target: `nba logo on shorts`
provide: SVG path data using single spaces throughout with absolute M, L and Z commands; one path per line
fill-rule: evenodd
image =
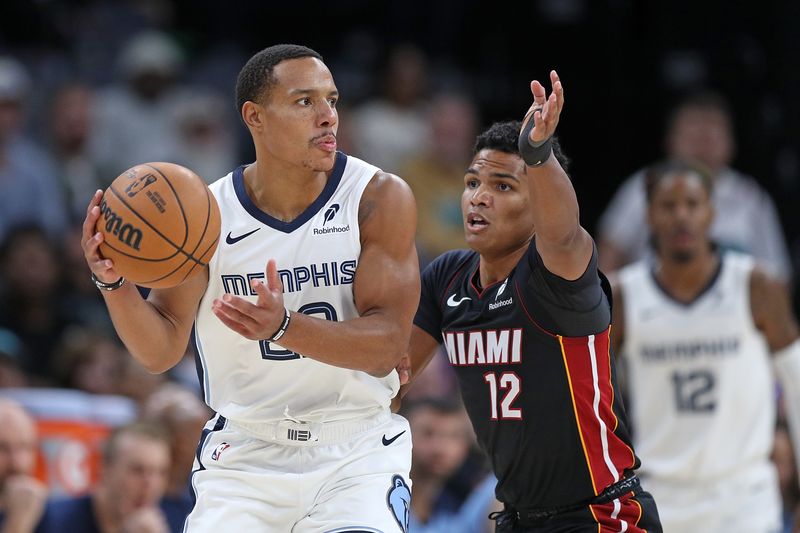
M 219 444 L 212 453 L 212 457 L 211 455 L 212 460 L 218 461 L 223 451 L 229 448 L 230 446 L 228 443 L 224 442 L 220 444 Z

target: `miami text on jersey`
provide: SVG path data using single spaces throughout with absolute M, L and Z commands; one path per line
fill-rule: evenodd
M 521 353 L 523 329 L 521 328 L 480 331 L 443 331 L 444 344 L 451 364 L 456 366 L 506 364 L 516 364 L 521 363 Z

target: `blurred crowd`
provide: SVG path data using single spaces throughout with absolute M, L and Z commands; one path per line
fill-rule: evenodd
M 253 158 L 231 99 L 235 75 L 251 49 L 215 49 L 202 55 L 188 55 L 179 35 L 157 29 L 159 13 L 85 1 L 80 16 L 126 29 L 113 35 L 108 24 L 79 25 L 70 52 L 41 54 L 0 46 L 0 398 L 0 516 L 23 532 L 38 524 L 58 530 L 56 524 L 85 524 L 94 510 L 101 531 L 178 532 L 192 503 L 189 476 L 201 427 L 212 415 L 202 401 L 191 343 L 181 364 L 161 376 L 149 374 L 132 359 L 116 337 L 102 300 L 90 278 L 80 245 L 81 225 L 90 196 L 132 165 L 148 161 L 168 161 L 185 165 L 211 182 Z M 479 100 L 459 83 L 464 73 L 438 68 L 420 47 L 400 43 L 388 50 L 379 70 L 366 72 L 336 58 L 325 57 L 345 95 L 338 136 L 340 149 L 403 177 L 412 186 L 419 208 L 418 248 L 422 266 L 446 250 L 464 247 L 460 202 L 464 173 L 478 129 L 495 117 L 483 114 Z M 403 410 L 414 432 L 412 532 L 491 531 L 487 516 L 496 506 L 489 468 L 475 444 L 468 419 L 458 401 L 457 384 L 445 357 L 439 357 L 427 368 L 408 395 Z M 664 157 L 699 159 L 717 176 L 714 200 L 719 222 L 712 231 L 719 244 L 752 253 L 791 290 L 793 267 L 775 203 L 758 179 L 731 168 L 736 152 L 735 118 L 722 95 L 703 92 L 691 94 L 667 116 L 665 131 L 639 132 L 663 140 Z M 610 272 L 648 253 L 642 172 L 630 167 L 631 178 L 622 182 L 595 231 L 602 267 Z M 792 448 L 783 420 L 778 420 L 774 457 L 780 476 L 789 529 L 800 495 Z M 358 49 L 358 35 L 350 43 Z

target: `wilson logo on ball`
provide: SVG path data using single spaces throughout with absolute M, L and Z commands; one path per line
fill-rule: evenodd
M 104 199 L 100 204 L 100 209 L 105 221 L 105 230 L 118 238 L 121 243 L 139 251 L 142 237 L 142 231 L 129 223 L 124 222 L 122 218 L 109 208 Z
M 145 188 L 149 185 L 155 182 L 157 178 L 154 174 L 150 173 L 143 176 L 136 178 L 125 190 L 128 197 L 133 197 L 139 192 Z

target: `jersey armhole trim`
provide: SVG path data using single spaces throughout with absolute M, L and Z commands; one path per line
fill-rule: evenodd
M 526 316 L 531 323 L 543 332 L 548 335 L 554 338 L 559 338 L 562 337 L 550 331 L 545 328 L 534 319 L 531 315 L 528 310 L 521 292 L 519 286 L 519 280 L 514 279 L 514 287 L 517 293 L 521 307 Z

